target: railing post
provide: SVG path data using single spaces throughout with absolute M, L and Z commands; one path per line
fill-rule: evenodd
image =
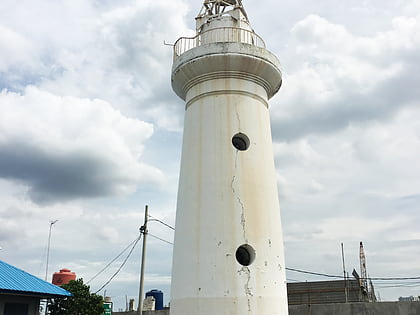
M 174 58 L 178 57 L 187 51 L 193 48 L 201 46 L 203 44 L 202 37 L 205 32 L 207 38 L 206 42 L 217 42 L 223 40 L 223 41 L 244 43 L 264 48 L 266 47 L 264 42 L 262 38 L 252 31 L 240 28 L 230 27 L 225 27 L 223 28 L 215 28 L 199 34 L 195 36 L 190 38 L 182 37 L 177 40 L 174 45 Z M 218 37 L 218 33 L 222 35 L 223 39 Z

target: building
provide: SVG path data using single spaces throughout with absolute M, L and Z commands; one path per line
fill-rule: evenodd
M 418 301 L 420 300 L 420 296 L 417 297 L 411 296 L 407 297 L 399 297 L 398 301 L 401 302 L 411 302 Z
M 38 315 L 39 313 L 40 300 L 61 297 L 71 296 L 71 293 L 57 286 L 43 280 L 24 271 L 2 261 L 0 261 L 0 315 Z
M 283 315 L 288 314 L 283 242 L 276 176 L 273 154 L 268 100 L 279 90 L 282 83 L 279 59 L 266 49 L 264 41 L 253 30 L 241 0 L 205 0 L 196 20 L 197 36 L 190 38 L 181 37 L 174 45 L 174 61 L 172 71 L 172 86 L 175 93 L 185 101 L 185 113 L 183 143 L 178 195 L 172 276 L 171 315 L 240 314 L 271 315 Z
M 288 299 L 289 305 L 303 305 L 339 303 L 343 303 L 368 302 L 369 300 L 367 293 L 360 285 L 358 280 L 339 280 L 335 281 L 326 281 L 304 282 L 287 283 Z

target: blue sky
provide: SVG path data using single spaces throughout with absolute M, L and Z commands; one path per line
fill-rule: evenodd
M 0 252 L 0 259 L 44 278 L 45 272 L 45 254 L 50 220 L 59 219 L 53 228 L 49 271 L 70 268 L 87 281 L 136 237 L 143 218 L 144 205 L 149 203 L 151 215 L 174 225 L 184 107 L 170 87 L 172 49 L 163 42 L 174 43 L 178 37 L 194 35 L 194 18 L 201 8 L 201 1 L 125 0 L 116 2 L 95 0 L 57 1 L 47 0 L 15 1 L 3 0 L 0 4 Z M 284 81 L 281 91 L 269 102 L 286 252 L 287 267 L 341 275 L 340 243 L 344 242 L 348 269 L 358 268 L 358 245 L 363 240 L 366 249 L 368 273 L 373 277 L 418 277 L 420 253 L 420 165 L 418 161 L 420 154 L 420 6 L 417 0 L 393 1 L 273 1 L 255 2 L 243 0 L 252 26 L 281 61 Z M 161 288 L 169 301 L 170 274 L 172 246 L 150 237 L 146 273 L 146 289 Z M 121 273 L 105 288 L 119 308 L 125 308 L 125 296 L 138 297 L 139 246 Z M 418 295 L 419 287 L 385 288 L 381 282 L 376 284 L 382 300 L 396 300 L 399 296 Z M 156 222 L 150 222 L 150 233 L 169 241 L 173 240 L 173 231 Z M 119 266 L 114 264 L 111 269 L 90 283 L 93 290 L 99 289 Z M 305 274 L 287 273 L 290 280 L 322 280 Z

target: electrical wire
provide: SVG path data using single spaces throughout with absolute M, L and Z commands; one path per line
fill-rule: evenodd
M 132 247 L 126 258 L 118 269 L 111 277 L 100 289 L 95 292 L 96 293 L 100 291 L 107 286 L 120 271 L 127 261 L 135 247 L 141 238 L 142 234 L 139 234 L 141 235 L 134 240 L 103 268 L 88 281 L 85 283 L 88 284 L 93 280 L 99 276 L 101 274 L 114 262 L 124 253 L 132 246 Z M 152 219 L 147 221 L 149 222 L 152 221 L 156 221 L 173 230 L 175 230 L 175 228 L 164 222 L 150 215 L 148 216 L 152 218 Z M 173 243 L 163 239 L 150 233 L 146 233 L 150 236 L 168 244 L 173 245 L 175 245 Z
M 175 244 L 171 242 L 163 239 L 150 233 L 147 234 L 152 237 L 168 244 L 173 245 Z
M 301 273 L 314 275 L 318 276 L 322 276 L 331 278 L 335 278 L 344 279 L 344 277 L 343 276 L 339 276 L 331 275 L 320 273 L 308 271 L 302 270 L 291 268 L 286 267 L 285 269 L 289 271 L 291 271 Z
M 345 277 L 337 275 L 333 275 L 322 273 L 304 270 L 302 270 L 294 268 L 286 268 L 286 270 L 296 272 L 307 274 L 324 277 L 330 278 L 341 279 L 347 279 L 347 277 Z M 373 281 L 390 281 L 411 280 L 420 280 L 420 277 L 383 277 L 369 278 L 370 277 L 366 278 Z M 148 216 L 152 218 L 152 219 L 147 221 L 156 221 L 175 231 L 175 228 L 164 222 L 150 215 Z M 173 243 L 168 241 L 149 233 L 150 236 L 155 238 L 161 241 L 171 245 L 175 245 Z M 365 279 L 361 278 L 359 279 L 363 280 Z M 408 285 L 409 285 L 413 283 L 408 283 Z
M 420 280 L 420 277 L 368 277 L 367 279 L 375 281 L 391 281 L 410 280 Z M 286 270 L 296 272 L 326 277 L 344 279 L 344 277 L 343 276 L 324 274 L 325 273 L 320 273 L 309 271 L 302 270 L 293 268 L 286 268 Z M 365 279 L 361 278 L 359 278 L 363 280 Z
M 102 269 L 97 273 L 88 281 L 85 283 L 88 284 L 103 272 L 114 262 L 125 252 L 136 242 L 137 242 L 139 237 L 135 237 L 137 238 L 135 239 L 126 247 L 113 259 Z
M 384 285 L 377 285 L 374 287 L 379 288 L 389 288 L 406 287 L 420 287 L 420 282 L 416 282 L 418 281 L 414 282 L 404 282 L 392 284 Z
M 126 263 L 128 259 L 131 255 L 135 247 L 140 240 L 142 235 L 141 233 L 134 243 L 128 254 L 120 266 L 117 270 L 105 284 L 99 289 L 94 293 L 96 294 L 108 285 L 115 277 L 121 270 Z
M 420 277 L 390 277 L 388 278 L 384 277 L 376 278 L 368 277 L 367 279 L 378 281 L 391 281 L 408 280 L 420 280 Z
M 152 218 L 151 220 L 147 220 L 148 222 L 155 221 L 156 221 L 173 230 L 175 230 L 175 228 L 164 222 L 150 215 L 147 215 Z
M 117 259 L 132 245 L 133 245 L 129 253 L 119 268 L 112 276 L 96 293 L 103 289 L 107 285 L 111 282 L 114 277 L 119 273 L 127 261 L 139 240 L 141 239 L 141 233 L 140 236 L 132 242 L 117 256 L 100 271 L 92 278 L 87 282 L 87 284 L 93 280 L 105 270 Z M 290 268 L 286 267 L 285 269 L 289 271 L 312 275 L 325 277 L 329 278 L 344 279 L 348 278 L 340 275 L 333 275 L 298 269 L 294 268 Z M 399 281 L 420 280 L 420 277 L 378 277 L 374 278 L 368 277 L 367 279 L 374 281 Z M 386 286 L 376 286 L 381 288 L 404 287 L 416 287 L 420 286 L 420 283 L 416 282 L 410 282 L 404 283 Z M 175 228 L 159 219 L 156 218 L 150 215 L 147 216 L 153 219 L 150 219 L 146 222 L 156 221 L 173 230 L 175 230 Z M 146 233 L 154 238 L 171 245 L 175 244 L 150 233 Z M 293 279 L 289 279 L 293 281 L 298 281 Z M 360 280 L 364 280 L 363 278 L 359 278 Z

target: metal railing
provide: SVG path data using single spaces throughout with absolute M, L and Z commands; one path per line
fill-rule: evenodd
M 264 48 L 266 47 L 264 42 L 262 38 L 252 31 L 240 28 L 228 27 L 224 27 L 222 28 L 217 28 L 206 31 L 199 34 L 194 37 L 182 37 L 177 40 L 174 45 L 174 58 L 179 56 L 189 50 L 200 46 L 205 44 L 223 42 L 231 42 L 244 43 Z

